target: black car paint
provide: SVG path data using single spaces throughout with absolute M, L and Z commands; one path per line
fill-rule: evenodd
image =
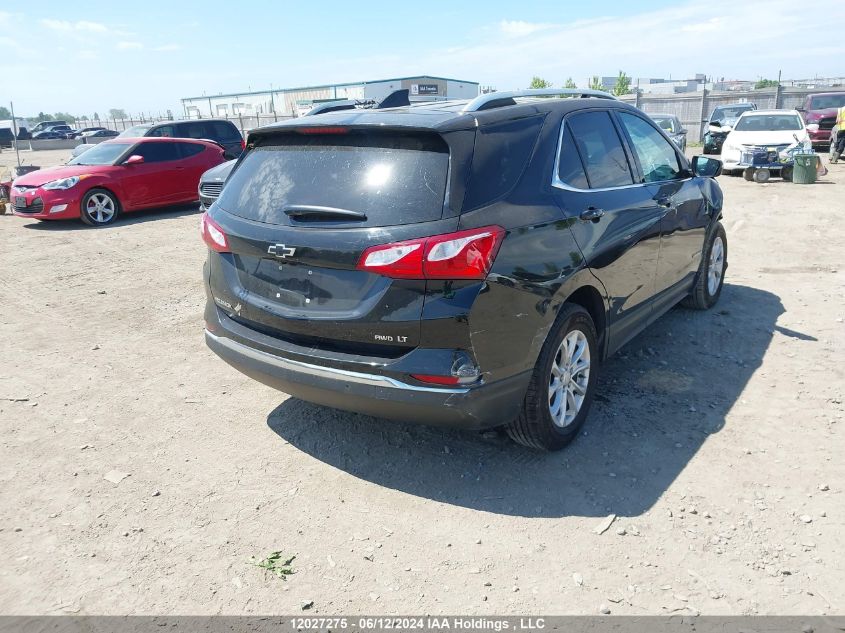
M 567 114 L 591 109 L 629 112 L 650 120 L 632 106 L 604 100 L 566 100 L 559 102 L 523 104 L 465 114 L 443 106 L 401 108 L 378 112 L 340 112 L 321 115 L 318 121 L 297 121 L 261 128 L 249 136 L 247 151 L 294 127 L 339 125 L 358 130 L 377 124 L 382 129 L 436 131 L 449 145 L 451 156 L 449 183 L 440 221 L 388 227 L 379 230 L 330 227 L 317 230 L 268 225 L 234 216 L 213 205 L 208 214 L 228 234 L 234 254 L 210 253 L 205 269 L 208 300 L 205 313 L 208 344 L 224 359 L 252 377 L 307 400 L 379 416 L 480 428 L 504 424 L 518 414 L 533 366 L 564 302 L 575 300 L 590 311 L 598 329 L 601 357 L 607 357 L 682 298 L 693 285 L 707 229 L 721 215 L 722 195 L 714 180 L 695 176 L 681 152 L 676 153 L 684 175 L 677 180 L 582 192 L 552 184 L 561 126 Z M 297 266 L 316 266 L 342 273 L 353 268 L 367 246 L 497 224 L 508 231 L 485 281 L 373 280 L 375 301 L 357 313 L 316 318 L 292 310 L 280 315 L 279 307 L 244 288 L 235 265 L 236 257 L 266 258 L 268 245 L 281 243 L 297 246 Z M 508 120 L 512 135 L 535 125 L 541 121 L 532 152 L 507 191 L 478 176 L 474 153 L 479 131 Z M 307 376 L 262 360 L 248 350 L 327 368 L 387 377 L 419 390 L 400 393 L 342 379 Z M 480 370 L 479 382 L 454 390 L 422 387 L 410 374 L 444 374 L 459 353 L 469 358 Z M 640 181 L 643 175 L 623 133 L 626 154 Z M 593 221 L 580 218 L 589 207 L 600 207 L 605 215 Z M 391 343 L 374 341 L 374 331 L 391 336 Z M 464 207 L 466 201 L 485 201 L 472 210 Z M 286 319 L 284 333 L 278 330 L 279 317 Z

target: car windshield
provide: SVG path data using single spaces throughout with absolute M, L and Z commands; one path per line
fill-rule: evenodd
M 652 117 L 655 122 L 660 127 L 665 131 L 672 133 L 677 132 L 674 119 L 670 117 Z
M 119 134 L 119 137 L 127 137 L 129 138 L 142 137 L 153 127 L 152 124 L 141 124 L 129 128 Z
M 752 109 L 750 106 L 737 106 L 720 108 L 716 108 L 711 118 L 712 121 L 717 121 L 725 119 L 735 119 L 745 112 Z
M 839 93 L 841 94 L 817 96 L 811 98 L 809 109 L 814 110 L 831 109 L 836 108 L 845 107 L 845 93 Z
M 131 145 L 131 143 L 110 143 L 109 142 L 96 145 L 79 156 L 69 161 L 68 165 L 112 165 Z
M 754 115 L 742 117 L 738 122 L 735 128 L 736 131 L 786 131 L 801 130 L 803 127 L 801 120 L 797 115 L 789 114 L 772 114 L 768 115 Z

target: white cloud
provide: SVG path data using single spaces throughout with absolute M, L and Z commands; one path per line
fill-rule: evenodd
M 172 44 L 166 44 L 158 46 L 153 48 L 153 50 L 159 52 L 163 52 L 176 51 L 182 48 L 180 45 L 171 43 Z
M 757 2 L 739 3 L 732 0 L 710 0 L 706 11 L 713 16 L 730 16 L 720 19 L 702 18 L 700 3 L 688 0 L 671 7 L 624 16 L 605 17 L 556 25 L 509 21 L 488 24 L 488 30 L 510 37 L 469 38 L 447 50 L 431 50 L 415 56 L 412 67 L 428 73 L 479 81 L 502 90 L 526 87 L 534 74 L 560 85 L 571 75 L 581 87 L 590 75 L 616 75 L 620 68 L 633 77 L 688 77 L 700 72 L 722 76 L 748 77 L 775 76 L 782 69 L 785 77 L 824 75 L 831 76 L 842 72 L 840 62 L 845 53 L 840 24 L 835 21 L 807 21 L 805 8 L 790 0 L 768 0 L 763 11 Z M 407 73 L 407 58 L 396 64 L 386 59 L 384 65 L 361 68 L 353 75 L 375 76 Z M 797 41 L 830 43 L 836 50 L 823 52 L 784 44 Z M 837 15 L 836 0 L 819 0 L 813 9 L 820 15 Z
M 55 31 L 68 32 L 83 32 L 104 33 L 110 30 L 105 24 L 89 21 L 78 21 L 74 22 L 51 19 L 43 19 L 39 22 L 45 27 Z
M 143 44 L 139 42 L 135 41 L 119 41 L 116 46 L 120 50 L 138 50 L 143 48 Z
M 99 57 L 95 51 L 91 50 L 81 50 L 76 54 L 77 59 L 85 61 L 90 61 L 98 59 Z
M 515 37 L 523 37 L 541 31 L 555 27 L 555 24 L 541 23 L 534 23 L 516 20 L 502 20 L 499 24 L 499 31 L 506 37 L 512 38 Z

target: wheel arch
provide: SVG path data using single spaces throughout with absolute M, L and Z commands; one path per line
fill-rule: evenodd
M 605 343 L 607 327 L 607 312 L 606 303 L 603 297 L 595 287 L 591 285 L 583 285 L 569 295 L 566 299 L 564 303 L 570 303 L 579 305 L 588 311 L 594 323 L 598 337 L 598 345 L 600 350 L 605 350 Z

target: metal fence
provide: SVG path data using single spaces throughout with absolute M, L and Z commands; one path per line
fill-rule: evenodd
M 706 128 L 706 122 L 715 107 L 741 102 L 754 103 L 758 109 L 796 109 L 802 105 L 809 94 L 832 91 L 837 89 L 811 89 L 780 86 L 776 88 L 744 91 L 711 92 L 707 91 L 662 95 L 643 93 L 622 96 L 622 100 L 633 104 L 648 113 L 676 115 L 688 131 L 688 140 L 693 141 L 700 141 Z
M 672 114 L 678 117 L 688 131 L 688 140 L 693 141 L 701 140 L 706 127 L 706 123 L 714 107 L 740 102 L 750 102 L 756 104 L 758 109 L 797 108 L 802 105 L 807 95 L 836 89 L 812 89 L 781 86 L 777 88 L 743 91 L 679 93 L 670 95 L 642 93 L 622 96 L 622 100 L 633 104 L 648 113 Z M 226 119 L 235 124 L 244 136 L 252 129 L 275 122 L 293 118 L 275 113 L 267 113 L 255 115 L 233 115 L 217 117 Z M 170 121 L 174 119 L 160 118 L 142 118 L 103 119 L 76 121 L 76 127 L 102 126 L 121 132 L 135 125 Z
M 74 125 L 78 128 L 99 126 L 122 132 L 136 125 L 166 122 L 177 120 L 166 118 L 140 118 L 113 119 L 109 118 L 77 120 Z M 244 136 L 252 129 L 267 124 L 288 119 L 292 117 L 270 113 L 258 115 L 241 115 L 213 117 L 219 119 L 226 119 L 235 124 Z

